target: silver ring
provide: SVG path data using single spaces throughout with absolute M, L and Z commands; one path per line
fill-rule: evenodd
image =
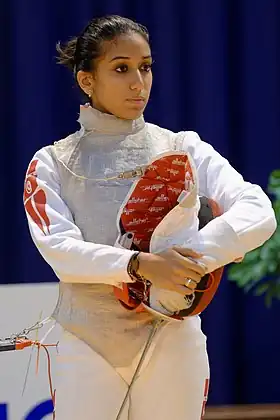
M 184 286 L 189 289 L 192 290 L 191 286 L 190 288 L 189 286 L 193 283 L 195 283 L 195 281 L 191 279 L 189 279 L 185 282 Z

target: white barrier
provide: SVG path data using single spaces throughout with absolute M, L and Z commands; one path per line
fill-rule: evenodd
M 47 369 L 47 358 L 44 350 L 40 350 L 39 370 L 36 376 L 36 365 L 37 349 L 27 348 L 19 351 L 0 352 L 0 420 L 38 420 L 42 418 L 49 420 L 53 417 L 49 415 L 43 417 L 35 412 L 41 412 L 45 402 L 50 399 L 49 383 Z M 52 284 L 16 285 L 0 285 L 0 338 L 5 338 L 13 333 L 17 333 L 35 323 L 41 315 L 42 319 L 48 317 L 52 312 L 56 304 L 58 293 L 58 283 L 50 283 Z M 57 327 L 48 336 L 45 343 L 57 343 L 59 331 Z M 38 330 L 38 340 L 42 339 L 53 323 L 51 322 Z M 23 387 L 28 364 L 31 352 L 32 352 L 32 357 L 25 391 L 22 397 Z M 53 374 L 55 380 L 55 357 L 51 357 Z M 49 349 L 51 355 L 56 352 L 55 348 Z M 32 340 L 36 338 L 36 334 L 34 331 L 31 335 Z

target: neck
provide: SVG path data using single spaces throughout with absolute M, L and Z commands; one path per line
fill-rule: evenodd
M 91 104 L 87 104 L 80 107 L 80 115 L 78 120 L 83 128 L 87 131 L 95 131 L 100 133 L 117 135 L 120 134 L 133 134 L 141 130 L 145 125 L 144 117 L 142 116 L 135 120 L 127 120 L 119 118 L 113 115 L 99 110 L 95 107 L 91 106 Z

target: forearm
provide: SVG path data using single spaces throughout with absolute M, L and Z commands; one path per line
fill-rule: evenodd
M 134 251 L 126 250 L 104 245 L 96 244 L 69 237 L 66 238 L 53 236 L 51 237 L 45 237 L 40 240 L 33 238 L 34 242 L 45 261 L 50 265 L 60 280 L 65 282 L 78 283 L 104 283 L 116 285 L 122 282 L 130 282 L 132 281 L 127 272 L 127 265 Z
M 244 257 L 246 253 L 260 246 L 271 237 L 276 228 L 276 224 L 275 215 L 269 200 L 259 187 L 253 185 L 252 188 L 247 190 L 236 202 L 231 208 L 222 215 L 213 220 L 189 240 L 185 245 L 204 255 L 201 260 L 207 267 L 207 271 L 210 272 L 222 266 Z
M 188 240 L 186 246 L 204 254 L 203 261 L 210 271 L 239 259 L 252 250 L 260 246 L 271 237 L 276 228 L 276 221 L 274 212 L 269 198 L 259 186 L 245 181 L 241 175 L 233 168 L 227 160 L 223 157 L 210 145 L 201 140 L 196 132 L 187 132 L 182 147 L 191 154 L 198 171 L 199 187 L 200 194 L 214 200 L 220 208 L 222 215 L 213 220 Z

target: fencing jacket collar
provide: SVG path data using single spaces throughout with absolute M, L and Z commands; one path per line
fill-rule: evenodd
M 80 115 L 78 120 L 85 132 L 89 132 L 94 131 L 100 134 L 122 135 L 135 134 L 145 127 L 145 121 L 143 115 L 135 120 L 127 120 L 121 119 L 113 115 L 104 113 L 99 111 L 88 104 L 80 106 Z

